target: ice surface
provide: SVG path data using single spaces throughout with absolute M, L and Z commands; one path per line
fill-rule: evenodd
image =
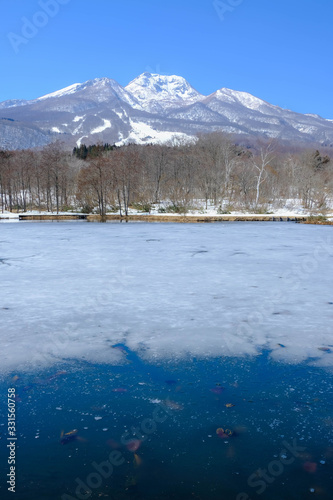
M 199 357 L 259 355 L 266 348 L 274 359 L 294 363 L 304 361 L 324 367 L 333 365 L 332 320 L 333 316 L 332 275 L 333 251 L 330 226 L 313 226 L 288 223 L 276 223 L 158 224 L 96 224 L 84 222 L 0 223 L 0 269 L 1 285 L 0 324 L 1 371 L 16 371 L 73 359 L 115 364 L 123 362 L 124 352 L 111 346 L 121 342 L 151 361 Z

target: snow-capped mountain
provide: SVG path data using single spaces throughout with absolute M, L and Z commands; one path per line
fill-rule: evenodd
M 155 113 L 159 112 L 163 113 L 172 107 L 176 107 L 189 105 L 205 98 L 191 86 L 183 77 L 175 76 L 168 76 L 148 73 L 144 73 L 136 78 L 125 87 L 128 92 L 135 96 L 144 110 Z
M 114 98 L 127 103 L 134 108 L 142 108 L 136 99 L 120 85 L 114 80 L 106 78 L 98 78 L 81 84 L 75 84 L 63 89 L 36 99 L 35 102 L 39 102 L 48 99 L 52 99 L 67 96 L 79 97 L 81 99 L 91 99 L 98 102 L 108 102 Z
M 288 141 L 316 143 L 333 148 L 333 121 L 324 119 L 317 115 L 303 115 L 268 103 L 248 93 L 222 88 L 208 96 L 201 95 L 183 77 L 144 73 L 124 87 L 114 80 L 106 78 L 98 78 L 82 83 L 76 83 L 65 88 L 29 101 L 21 100 L 11 100 L 0 103 L 0 148 L 13 149 L 41 146 L 56 140 L 64 141 L 70 147 L 84 143 L 88 144 L 102 142 L 121 144 L 132 142 L 144 144 L 162 142 L 173 140 L 192 140 L 195 135 L 200 132 L 224 131 L 229 133 L 273 137 Z

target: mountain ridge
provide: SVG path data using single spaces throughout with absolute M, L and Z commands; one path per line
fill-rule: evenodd
M 7 126 L 4 142 L 4 120 L 0 120 L 0 147 L 10 149 L 17 148 L 17 139 L 22 133 L 22 128 L 31 127 L 34 131 L 30 140 L 25 140 L 22 149 L 29 147 L 38 147 L 53 141 L 62 140 L 70 147 L 84 143 L 108 142 L 120 145 L 132 142 L 140 144 L 190 140 L 197 134 L 221 131 L 228 133 L 276 138 L 281 140 L 308 143 L 317 143 L 327 147 L 333 147 L 333 122 L 314 114 L 301 114 L 269 103 L 247 92 L 234 90 L 223 87 L 207 96 L 200 93 L 183 77 L 175 75 L 162 75 L 144 72 L 124 87 L 114 80 L 106 77 L 98 78 L 81 83 L 76 83 L 32 100 L 14 99 L 0 102 L 0 118 L 14 120 L 9 130 Z M 10 130 L 13 134 L 13 147 L 11 148 Z

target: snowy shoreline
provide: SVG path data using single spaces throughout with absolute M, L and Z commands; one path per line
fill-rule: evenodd
M 308 222 L 326 224 L 332 223 L 333 219 L 333 213 L 329 214 L 325 217 L 321 216 L 315 216 L 307 212 L 279 210 L 272 213 L 246 213 L 237 211 L 226 214 L 221 214 L 211 211 L 208 213 L 201 213 L 197 211 L 193 211 L 185 214 L 175 213 L 156 213 L 140 212 L 136 210 L 130 210 L 127 216 L 118 212 L 107 213 L 103 219 L 105 220 L 121 220 L 155 222 L 207 222 L 230 221 L 285 221 Z M 77 212 L 49 212 L 43 211 L 39 212 L 35 211 L 27 211 L 29 212 L 14 213 L 8 212 L 0 213 L 0 220 L 10 222 L 15 222 L 27 220 L 81 220 L 96 221 L 103 220 L 101 216 L 97 214 L 84 214 Z

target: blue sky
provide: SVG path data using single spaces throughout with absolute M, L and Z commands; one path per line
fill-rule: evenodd
M 317 113 L 326 118 L 333 118 L 333 102 L 331 95 L 333 76 L 332 62 L 333 36 L 332 24 L 333 14 L 333 0 L 218 0 L 214 6 L 214 0 L 170 0 L 160 2 L 156 0 L 1 0 L 2 16 L 0 29 L 1 51 L 0 101 L 16 98 L 32 99 L 75 83 L 103 76 L 113 78 L 124 86 L 144 71 L 184 76 L 199 92 L 207 95 L 222 87 L 246 91 L 274 104 L 303 113 Z

